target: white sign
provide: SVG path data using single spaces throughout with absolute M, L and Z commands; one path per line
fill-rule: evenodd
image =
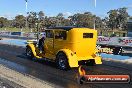
M 105 37 L 99 36 L 97 42 L 97 44 L 102 44 L 115 45 L 124 46 L 128 46 L 132 47 L 132 37 Z

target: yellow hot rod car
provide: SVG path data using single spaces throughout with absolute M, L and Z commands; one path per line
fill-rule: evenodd
M 81 62 L 84 62 L 88 64 L 102 64 L 101 56 L 99 56 L 97 50 L 96 50 L 97 32 L 96 30 L 87 28 L 86 28 L 68 27 L 53 27 L 45 30 L 46 34 L 46 38 L 44 44 L 44 53 L 40 53 L 37 45 L 33 43 L 29 43 L 27 46 L 26 51 L 26 55 L 30 58 L 34 58 L 34 57 L 38 59 L 45 58 L 55 61 L 57 65 L 59 68 L 60 69 L 64 70 L 69 68 L 78 67 Z

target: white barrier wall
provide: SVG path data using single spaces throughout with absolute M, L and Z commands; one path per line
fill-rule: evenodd
M 15 36 L 24 37 L 28 37 L 35 38 L 35 33 L 31 33 L 19 32 L 0 32 L 0 35 L 5 36 Z
M 109 45 L 129 46 L 132 47 L 132 37 L 103 37 L 103 36 L 100 36 L 98 37 L 97 44 L 108 44 Z M 24 32 L 20 32 L 20 35 L 18 35 L 18 36 L 20 36 L 20 37 L 31 37 L 31 38 L 35 38 L 36 37 L 35 33 L 24 33 Z M 15 32 L 0 32 L 0 35 L 5 35 L 5 36 L 17 36 L 17 35 L 11 35 L 11 34 L 16 34 Z M 18 34 L 18 33 L 17 34 Z
M 132 37 L 105 37 L 99 36 L 97 42 L 97 44 L 102 44 L 115 45 L 124 46 L 128 46 L 132 47 Z
M 22 32 L 21 35 L 23 37 L 28 37 L 35 38 L 35 33 L 26 33 Z
M 1 33 L 0 31 L 0 35 L 7 35 L 7 36 L 11 35 L 11 32 L 6 32 L 2 31 Z

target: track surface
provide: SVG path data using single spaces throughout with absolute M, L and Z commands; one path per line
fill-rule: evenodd
M 0 60 L 0 64 L 2 64 L 8 67 L 24 74 L 30 75 L 40 79 L 61 87 L 68 88 L 132 88 L 132 84 L 87 84 L 81 85 L 77 84 L 76 75 L 77 77 L 77 68 L 68 71 L 64 71 L 57 69 L 55 63 L 51 62 L 43 61 L 45 60 L 37 61 L 37 62 L 29 60 L 25 55 L 25 48 L 14 46 L 12 46 L 0 44 L 0 58 L 3 58 L 1 59 Z M 113 66 L 103 63 L 102 65 L 93 66 L 89 66 L 85 68 L 87 72 L 87 74 L 129 74 L 132 78 L 132 66 L 127 67 L 123 67 Z
M 0 88 L 25 88 L 15 83 L 4 78 L 0 77 Z

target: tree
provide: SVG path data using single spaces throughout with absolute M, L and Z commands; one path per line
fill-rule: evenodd
M 79 13 L 75 14 L 74 15 L 69 17 L 71 20 L 72 25 L 80 27 L 86 27 L 93 28 L 94 22 L 95 19 L 96 21 L 96 16 L 94 15 L 90 12 L 86 12 L 82 14 Z M 98 23 L 98 22 L 97 21 L 97 23 Z
M 127 28 L 127 24 L 128 18 L 129 16 L 127 12 L 127 8 L 123 7 L 124 8 L 119 8 L 118 11 L 118 21 L 117 19 L 118 24 L 118 28 L 126 30 L 125 29 Z
M 118 14 L 118 10 L 114 9 L 116 10 L 111 10 L 107 13 L 109 16 L 109 22 L 108 27 L 109 27 L 113 30 L 115 28 L 117 28 L 117 24 Z
M 21 28 L 25 27 L 25 23 L 27 23 L 25 21 L 25 17 L 22 15 L 17 15 L 15 18 L 15 27 Z
M 101 18 L 97 16 L 95 19 L 95 27 L 98 28 L 102 28 L 103 26 L 103 22 Z
M 67 17 L 70 19 L 72 27 L 73 26 L 77 26 L 78 18 L 78 16 L 81 14 L 78 13 L 76 14 L 75 14 L 72 16 Z
M 43 28 L 45 27 L 45 15 L 43 11 L 39 11 L 41 12 L 38 12 L 38 22 L 40 23 L 40 27 Z
M 38 23 L 37 12 L 28 12 L 28 17 L 27 18 L 29 26 L 29 28 L 35 28 L 36 27 L 36 23 Z
M 127 20 L 129 16 L 127 12 L 127 8 L 123 7 L 124 8 L 114 9 L 116 10 L 111 10 L 108 12 L 109 18 L 108 25 L 113 31 L 114 28 L 119 29 L 126 29 Z
M 43 11 L 39 11 L 41 12 L 28 12 L 28 18 L 27 16 L 29 27 L 30 28 L 35 28 L 37 23 L 38 24 L 39 24 L 40 27 L 44 27 L 45 25 L 45 15 Z
M 57 25 L 56 23 L 57 26 L 62 26 L 63 24 L 62 23 L 64 20 L 65 19 L 63 13 L 59 13 L 56 17 L 57 21 Z
M 41 21 L 45 20 L 44 19 L 45 14 L 43 13 L 45 12 L 41 11 L 38 13 L 38 19 Z
M 102 27 L 100 28 L 104 29 L 107 29 L 109 24 L 109 18 L 108 17 L 104 17 L 106 18 L 102 19 Z
M 46 20 L 45 25 L 47 27 L 53 27 L 57 26 L 58 22 L 59 21 L 55 18 L 57 17 L 48 17 L 50 18 L 46 17 L 45 18 L 45 22 Z
M 71 23 L 70 19 L 63 19 L 62 23 L 60 23 L 64 26 L 71 26 L 71 25 L 70 21 Z
M 5 27 L 8 25 L 8 19 L 3 17 L 0 17 L 0 28 Z

